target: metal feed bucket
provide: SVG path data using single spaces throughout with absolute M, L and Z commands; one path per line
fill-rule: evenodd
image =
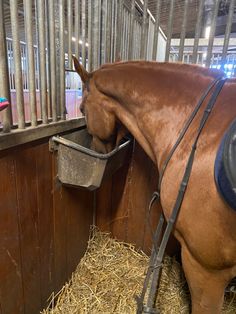
M 111 175 L 122 166 L 127 155 L 131 140 L 127 140 L 108 154 L 103 154 L 97 153 L 89 148 L 90 146 L 92 137 L 88 133 L 86 129 L 83 129 L 64 136 L 51 137 L 51 148 L 58 151 L 58 179 L 64 184 L 77 187 L 85 188 L 92 191 L 100 187 L 103 179 Z

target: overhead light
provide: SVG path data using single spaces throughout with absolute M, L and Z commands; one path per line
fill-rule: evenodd
M 205 28 L 205 38 L 208 39 L 209 39 L 211 28 L 212 27 L 208 26 Z
M 75 43 L 76 39 L 75 37 L 74 37 L 72 37 L 72 41 L 74 41 Z

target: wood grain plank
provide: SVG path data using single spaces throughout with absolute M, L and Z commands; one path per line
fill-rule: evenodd
M 18 201 L 19 215 L 20 243 L 21 247 L 22 265 L 23 283 L 24 295 L 25 313 L 35 313 L 41 309 L 40 284 L 40 257 L 38 216 L 37 199 L 37 186 L 36 151 L 36 147 L 30 147 L 30 148 L 19 150 L 15 156 L 16 178 L 16 188 Z
M 53 187 L 53 198 L 54 232 L 54 269 L 55 273 L 54 282 L 54 291 L 58 292 L 65 282 L 67 278 L 67 216 L 66 207 L 64 201 L 64 191 L 62 185 L 57 178 L 57 153 L 53 153 L 53 165 L 52 169 Z
M 8 156 L 0 159 L 0 200 L 1 198 L 0 207 L 0 295 L 1 313 L 7 314 L 18 313 L 24 313 L 24 298 L 23 294 L 21 264 L 20 246 L 18 222 L 17 205 L 15 186 L 15 171 L 13 157 Z
M 53 221 L 53 202 L 52 185 L 53 183 L 51 174 L 52 172 L 52 156 L 48 148 L 48 142 L 37 146 L 36 162 L 37 172 L 37 197 L 38 219 L 38 225 L 39 223 L 38 231 L 39 235 L 40 257 L 40 276 L 41 298 L 41 303 L 45 305 L 49 296 L 52 292 L 54 287 L 54 254 Z
M 129 199 L 130 183 L 130 179 L 132 175 L 132 167 L 133 167 L 131 158 L 132 154 L 132 148 L 131 148 L 128 156 L 125 163 L 122 168 L 117 171 L 113 176 L 112 187 L 112 194 L 111 223 L 112 233 L 115 238 L 121 241 L 127 241 L 127 226 L 129 215 L 127 203 Z
M 95 192 L 96 194 L 96 221 L 95 223 L 99 230 L 105 232 L 111 232 L 111 228 L 112 202 L 112 178 L 107 178 L 102 184 L 100 188 Z
M 68 278 L 70 277 L 72 272 L 74 271 L 80 260 L 84 254 L 87 248 L 87 243 L 89 238 L 90 228 L 93 222 L 93 193 L 88 191 L 77 189 L 79 188 L 64 187 L 64 195 L 65 199 L 67 215 L 67 254 L 67 274 Z

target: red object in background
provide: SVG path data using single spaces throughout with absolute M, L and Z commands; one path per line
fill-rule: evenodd
M 9 103 L 7 99 L 5 98 L 0 98 L 0 111 L 1 111 L 8 107 Z

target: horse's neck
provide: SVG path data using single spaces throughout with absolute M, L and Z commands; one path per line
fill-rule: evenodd
M 152 150 L 154 157 L 154 161 L 160 166 L 175 143 L 186 121 L 196 104 L 202 93 L 196 92 L 193 87 L 192 91 L 186 89 L 186 87 L 181 85 L 176 88 L 173 83 L 173 86 L 165 89 L 157 87 L 150 92 L 138 95 L 134 93 L 123 98 L 123 102 L 122 106 L 124 110 L 119 118 L 127 127 L 140 143 L 149 155 L 148 148 Z
M 205 89 L 213 78 L 209 76 L 200 75 L 202 70 L 194 69 L 185 73 L 182 71 L 165 71 L 165 69 L 156 69 L 128 66 L 124 68 L 117 66 L 115 67 L 120 71 L 114 70 L 110 78 L 106 74 L 101 88 L 117 100 L 120 105 L 116 109 L 116 114 L 120 120 L 135 137 L 150 157 L 160 166 L 163 160 L 174 144 L 185 122 Z

